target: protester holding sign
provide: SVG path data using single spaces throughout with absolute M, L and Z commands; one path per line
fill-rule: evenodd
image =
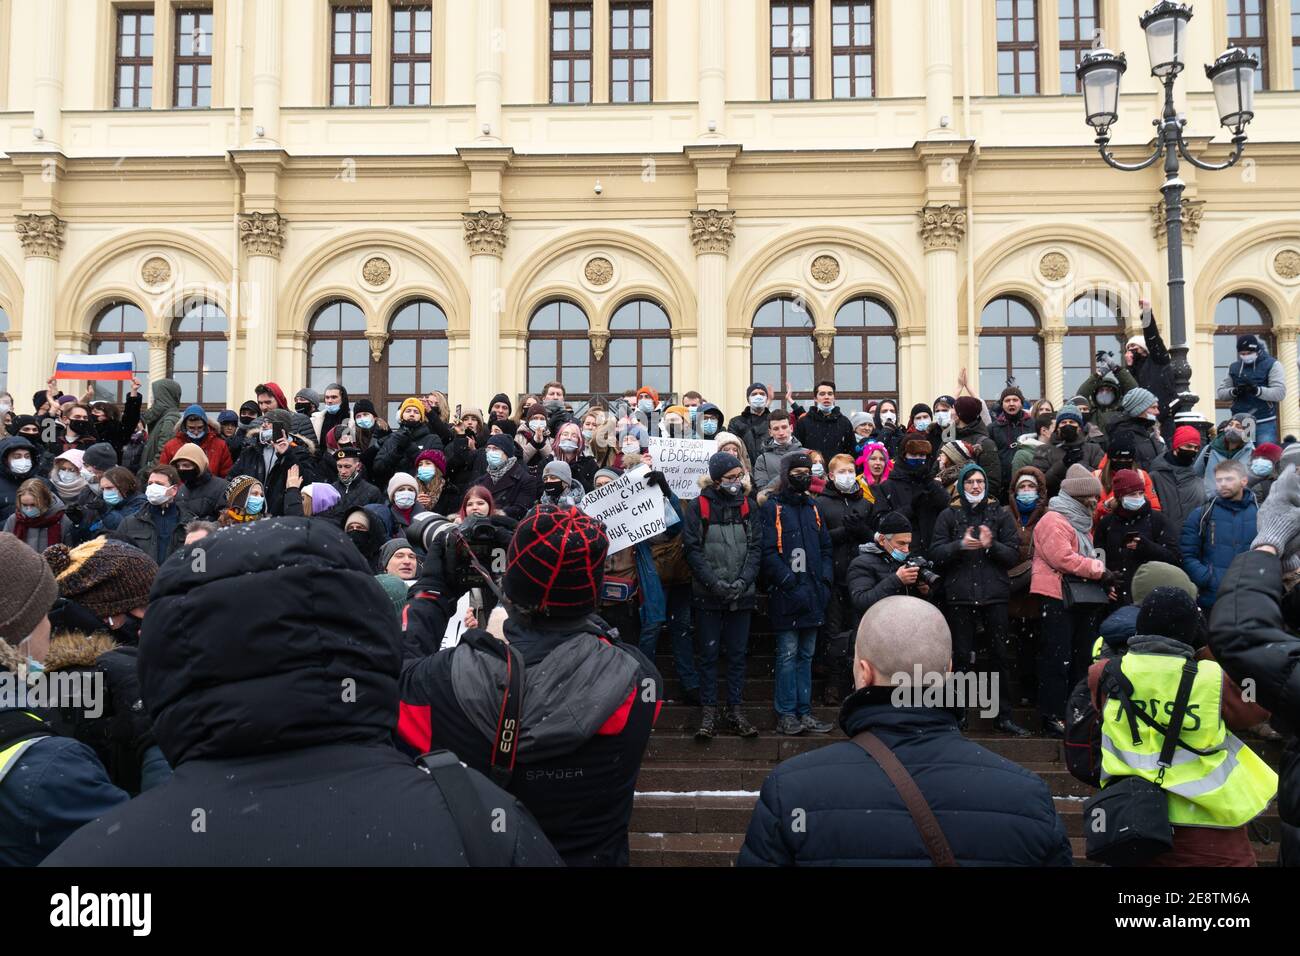
M 650 454 L 657 470 L 664 474 L 673 493 L 680 499 L 694 498 L 700 494 L 700 481 L 709 477 L 709 464 L 711 456 L 718 450 L 716 441 L 672 438 L 651 437 L 649 443 Z

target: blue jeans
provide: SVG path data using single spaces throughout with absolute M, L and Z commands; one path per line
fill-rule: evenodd
M 810 714 L 812 686 L 811 665 L 816 645 L 818 628 L 805 628 L 778 631 L 776 635 L 777 648 L 775 692 L 775 709 L 779 715 L 789 714 L 799 717 Z
M 1277 444 L 1279 439 L 1279 420 L 1275 419 L 1267 422 L 1257 422 L 1256 427 L 1255 442 L 1256 446 L 1266 442 Z
M 692 613 L 691 605 L 692 589 L 690 583 L 666 588 L 666 621 L 642 627 L 639 643 L 640 651 L 653 661 L 655 657 L 659 635 L 666 627 L 669 633 L 675 668 L 685 690 L 695 690 L 699 685 L 699 678 L 694 665 L 691 629 Z
M 703 706 L 717 706 L 717 668 L 720 644 L 724 645 L 727 661 L 727 706 L 739 706 L 742 702 L 748 642 L 752 611 L 748 610 L 725 611 L 697 608 L 695 612 L 698 652 L 700 701 Z

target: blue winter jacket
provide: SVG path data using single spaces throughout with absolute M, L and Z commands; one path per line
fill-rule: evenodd
M 1037 775 L 961 736 L 953 711 L 920 707 L 894 707 L 892 687 L 869 687 L 857 691 L 844 702 L 839 721 L 848 736 L 870 729 L 889 747 L 914 779 L 933 812 L 960 866 L 1070 866 L 1071 847 L 1047 785 Z M 789 866 L 794 865 L 929 866 L 932 862 L 903 799 L 873 757 L 850 740 L 812 750 L 783 762 L 765 779 L 737 865 Z
M 1236 556 L 1249 550 L 1256 534 L 1257 506 L 1252 494 L 1246 493 L 1239 502 L 1216 497 L 1211 503 L 1195 509 L 1189 516 L 1181 532 L 1180 546 L 1184 569 L 1199 591 L 1198 604 L 1207 609 L 1213 606 L 1220 582 Z
M 832 591 L 833 577 L 833 548 L 828 528 L 810 495 L 786 491 L 765 498 L 760 510 L 761 546 L 761 569 L 769 594 L 769 616 L 774 630 L 818 628 L 823 624 Z

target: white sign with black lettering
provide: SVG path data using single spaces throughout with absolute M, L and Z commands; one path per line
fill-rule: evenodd
M 656 468 L 664 474 L 674 494 L 680 499 L 697 498 L 700 492 L 699 478 L 709 474 L 708 464 L 710 457 L 717 452 L 717 444 L 715 440 L 651 437 L 649 444 L 650 455 Z
M 609 556 L 665 531 L 664 496 L 660 488 L 647 485 L 648 467 L 640 466 L 586 495 L 580 503 L 581 510 L 604 524 L 609 541 Z

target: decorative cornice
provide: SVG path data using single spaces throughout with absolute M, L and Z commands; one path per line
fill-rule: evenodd
M 247 256 L 266 256 L 278 259 L 285 243 L 288 222 L 277 213 L 250 212 L 239 215 L 240 240 Z
M 31 213 L 15 215 L 15 227 L 25 255 L 27 258 L 40 257 L 58 260 L 64 244 L 66 223 L 56 215 Z
M 919 229 L 925 251 L 940 250 L 957 250 L 966 232 L 966 212 L 964 207 L 946 204 L 935 206 L 925 206 L 918 211 Z
M 1204 214 L 1205 201 L 1184 199 L 1181 203 L 1180 217 L 1184 244 L 1193 246 Z M 1165 206 L 1163 199 L 1151 206 L 1152 224 L 1153 234 L 1159 247 L 1163 248 L 1167 242 L 1167 231 Z
M 589 331 L 589 337 L 594 356 L 597 361 L 602 360 L 610 338 L 610 332 L 606 329 L 593 329 Z
M 499 257 L 503 255 L 507 242 L 507 228 L 510 218 L 503 213 L 480 210 L 475 212 L 462 214 L 464 229 L 464 239 L 468 246 L 471 255 L 487 254 Z
M 376 331 L 366 331 L 365 336 L 369 345 L 372 361 L 379 362 L 389 338 L 387 331 L 378 330 Z
M 697 255 L 709 253 L 727 255 L 734 240 L 735 210 L 698 209 L 690 211 L 690 238 Z
M 830 357 L 834 342 L 836 333 L 834 328 L 815 328 L 813 334 L 822 359 L 826 359 Z

